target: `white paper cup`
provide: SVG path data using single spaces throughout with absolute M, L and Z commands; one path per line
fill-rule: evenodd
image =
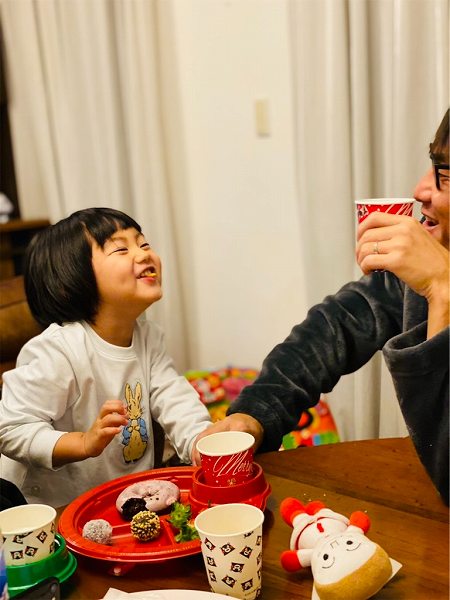
M 264 519 L 264 513 L 257 507 L 247 504 L 234 503 L 214 506 L 199 513 L 195 520 L 195 525 L 201 540 L 201 548 L 210 587 L 213 592 L 231 596 L 238 599 L 253 600 L 258 598 L 261 592 L 262 574 L 262 527 Z
M 367 216 L 373 212 L 383 212 L 391 214 L 411 216 L 413 215 L 413 206 L 416 201 L 412 198 L 375 198 L 371 199 L 355 200 L 357 220 L 360 224 Z
M 25 504 L 0 511 L 0 528 L 3 538 L 3 548 L 6 566 L 17 566 L 35 562 L 47 557 L 55 551 L 55 527 L 56 511 L 53 507 L 42 504 Z
M 201 460 L 201 465 L 206 483 L 215 486 L 229 486 L 239 484 L 247 481 L 252 477 L 253 467 L 253 447 L 256 439 L 250 434 L 240 431 L 227 431 L 208 435 L 200 439 L 197 445 Z

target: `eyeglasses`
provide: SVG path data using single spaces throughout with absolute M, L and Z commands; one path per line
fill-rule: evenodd
M 449 185 L 449 164 L 433 164 L 435 179 L 436 187 L 439 191 L 443 189 L 441 188 L 448 189 Z

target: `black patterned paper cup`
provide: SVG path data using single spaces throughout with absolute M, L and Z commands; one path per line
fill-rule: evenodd
M 245 600 L 254 600 L 260 596 L 262 580 L 262 528 L 265 514 L 257 507 L 247 504 L 234 503 L 214 506 L 201 512 L 195 519 L 195 526 L 200 536 L 202 553 L 210 587 L 214 593 L 222 594 Z
M 32 563 L 47 557 L 55 551 L 55 527 L 56 511 L 53 507 L 43 504 L 26 504 L 6 509 L 0 512 L 0 528 L 3 538 L 3 549 L 6 566 L 17 566 Z

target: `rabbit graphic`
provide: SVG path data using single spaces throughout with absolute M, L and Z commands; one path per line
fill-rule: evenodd
M 147 446 L 148 438 L 147 427 L 144 419 L 141 418 L 142 412 L 141 404 L 142 396 L 142 386 L 138 381 L 135 388 L 134 395 L 130 385 L 127 383 L 125 389 L 125 394 L 127 405 L 129 421 L 127 426 L 123 428 L 123 441 L 124 447 L 123 451 L 124 459 L 126 463 L 137 461 L 143 456 Z

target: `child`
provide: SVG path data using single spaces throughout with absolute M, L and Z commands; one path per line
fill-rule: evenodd
M 45 503 L 56 507 L 67 504 L 86 490 L 117 477 L 154 468 L 152 418 L 161 424 L 183 462 L 192 461 L 195 438 L 210 425 L 209 414 L 186 379 L 178 375 L 164 347 L 162 330 L 143 316 L 145 309 L 161 298 L 161 262 L 134 220 L 120 211 L 104 208 L 89 208 L 75 213 L 43 231 L 34 238 L 28 249 L 25 270 L 25 284 L 28 301 L 33 315 L 46 329 L 24 346 L 19 355 L 16 368 L 4 374 L 3 398 L 0 404 L 0 444 L 2 476 L 19 487 L 29 502 Z

